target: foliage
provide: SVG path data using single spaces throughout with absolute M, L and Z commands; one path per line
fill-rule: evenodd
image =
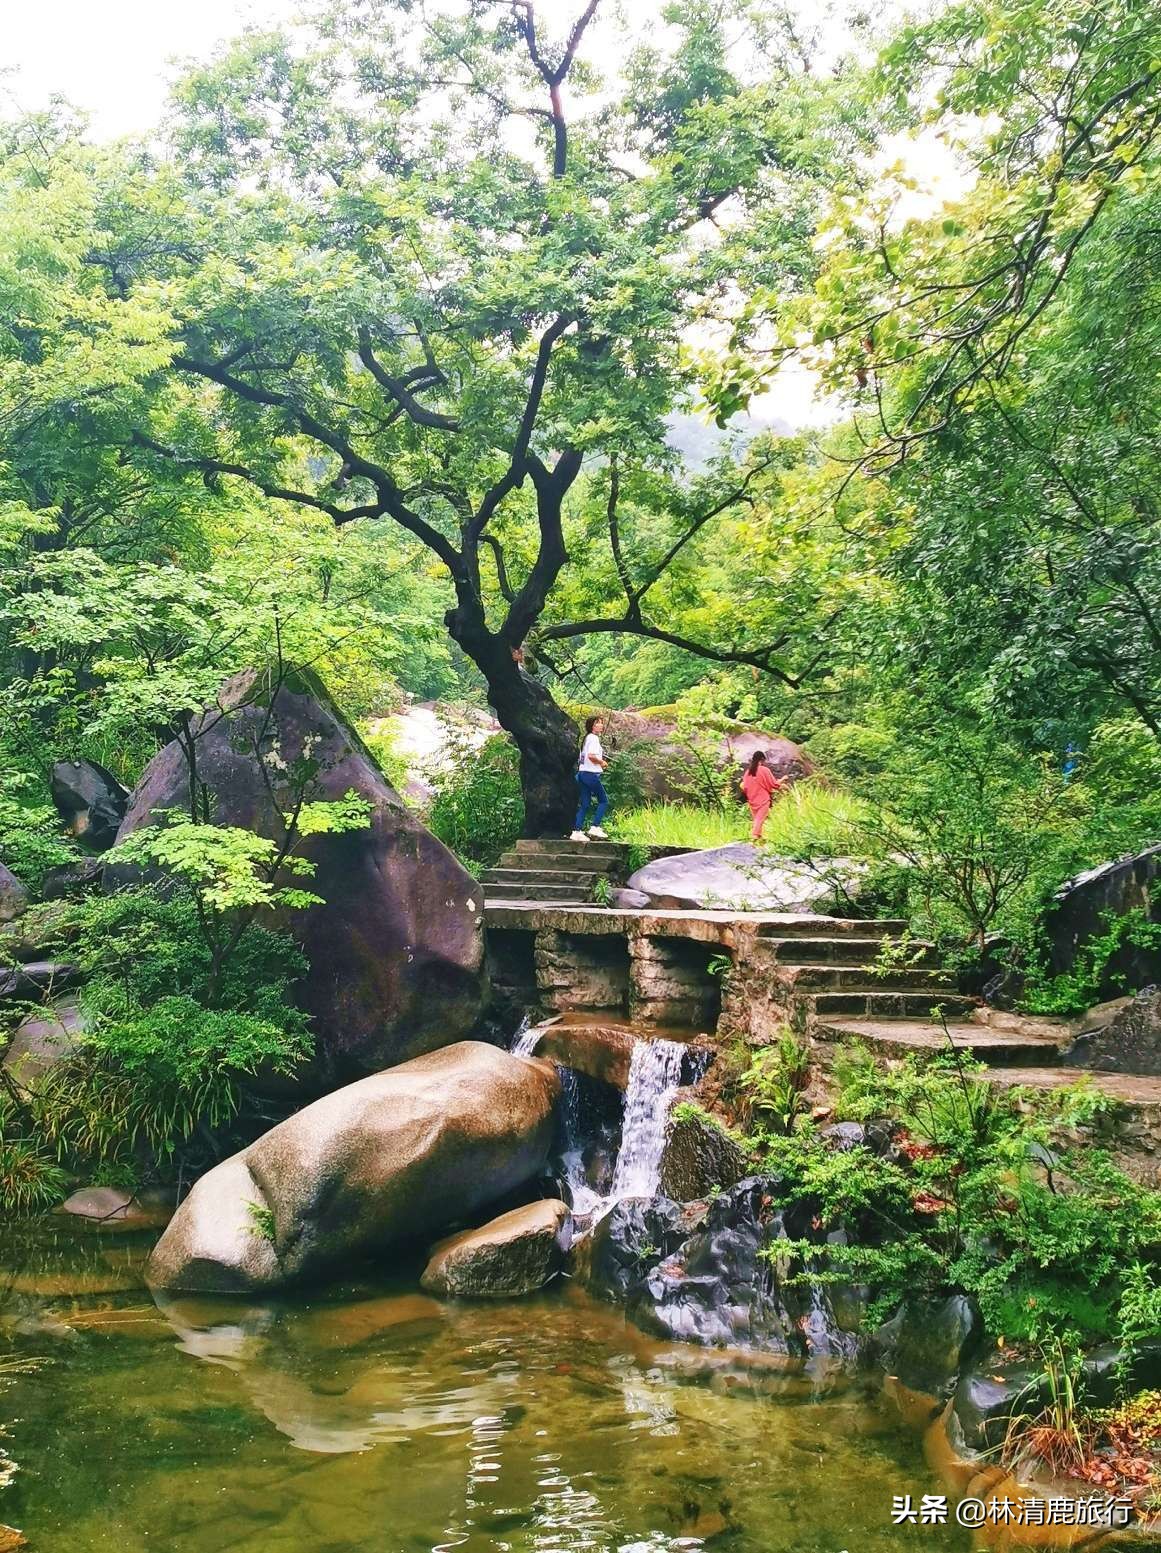
M 755 1053 L 748 1068 L 738 1079 L 737 1086 L 745 1113 L 761 1128 L 784 1136 L 793 1132 L 806 1111 L 805 1092 L 811 1073 L 810 1051 L 808 1046 L 787 1028 L 774 1044 Z
M 19 1135 L 20 1117 L 6 1095 L 0 1093 L 0 1203 L 7 1214 L 18 1216 L 37 1212 L 55 1206 L 67 1196 L 69 1177 L 41 1141 Z
M 1161 950 L 1161 922 L 1152 921 L 1142 907 L 1121 915 L 1106 915 L 1104 931 L 1081 942 L 1077 948 L 1075 963 L 1069 971 L 1055 975 L 1046 974 L 1041 968 L 1035 968 L 1026 975 L 1020 998 L 1020 1007 L 1027 1012 L 1040 1015 L 1066 1014 L 1085 1011 L 1098 1002 L 1107 981 L 1124 986 L 1127 978 L 1109 973 L 1110 962 L 1126 947 L 1150 950 Z
M 436 792 L 427 817 L 432 832 L 463 860 L 491 866 L 520 836 L 524 817 L 516 749 L 508 738 L 498 735 L 487 740 L 479 750 L 463 742 L 452 746 L 448 765 L 432 776 Z
M 31 775 L 17 771 L 0 772 L 0 859 L 32 893 L 39 893 L 46 870 L 77 860 L 78 849 L 62 835 L 56 812 L 47 802 L 38 801 L 37 783 Z
M 611 811 L 609 832 L 618 841 L 642 846 L 706 848 L 726 845 L 745 839 L 749 832 L 749 825 L 740 814 L 724 814 L 718 811 L 671 803 L 655 803 L 635 809 Z
M 902 1300 L 964 1289 L 976 1298 L 992 1336 L 1018 1342 L 1119 1337 L 1131 1342 L 1135 1328 L 1117 1316 L 1124 1300 L 1133 1311 L 1133 1289 L 1156 1284 L 1161 1265 L 1161 1194 L 1132 1183 L 1098 1148 L 1070 1145 L 1077 1126 L 1093 1126 L 1111 1103 L 1082 1082 L 1070 1090 L 1020 1093 L 990 1085 L 964 1056 L 951 1048 L 947 1057 L 922 1067 L 912 1059 L 888 1070 L 858 1047 L 844 1051 L 836 1065 L 836 1118 L 894 1123 L 897 1145 L 889 1156 L 863 1146 L 836 1151 L 807 1124 L 785 1136 L 760 1129 L 757 1136 L 782 1196 L 807 1200 L 823 1228 L 846 1228 L 849 1242 L 799 1248 L 810 1258 L 811 1278 L 851 1278 L 872 1287 L 872 1321 Z M 1087 1269 L 1083 1287 L 1074 1278 L 1079 1258 Z

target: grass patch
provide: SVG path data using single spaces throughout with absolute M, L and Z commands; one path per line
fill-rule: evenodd
M 774 802 L 764 829 L 763 844 L 769 852 L 790 857 L 849 854 L 856 849 L 857 826 L 867 811 L 861 801 L 813 782 L 800 782 Z M 617 840 L 635 844 L 706 849 L 749 840 L 751 822 L 748 808 L 741 801 L 734 807 L 720 810 L 675 803 L 655 803 L 618 812 L 612 817 L 611 830 Z

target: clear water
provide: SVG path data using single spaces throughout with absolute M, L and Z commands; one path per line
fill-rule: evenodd
M 516 1056 L 529 1056 L 533 1055 L 538 1044 L 542 1033 L 542 1028 L 532 1023 L 529 1018 L 525 1017 L 513 1035 L 509 1049 Z
M 9 1425 L 4 1443 L 22 1469 L 0 1497 L 0 1520 L 23 1528 L 34 1553 L 635 1553 L 707 1548 L 712 1553 L 895 1553 L 902 1534 L 890 1524 L 892 1495 L 943 1491 L 923 1464 L 918 1445 L 869 1391 L 847 1386 L 823 1392 L 786 1364 L 655 1343 L 565 1282 L 544 1296 L 517 1304 L 440 1304 L 416 1292 L 412 1269 L 298 1298 L 253 1304 L 185 1299 L 160 1312 L 139 1282 L 147 1246 L 110 1235 L 60 1233 L 29 1244 L 0 1240 L 0 1415 Z M 967 1548 L 966 1533 L 934 1525 L 912 1535 L 927 1553 Z M 33 1374 L 4 1373 L 2 1366 L 15 1355 L 45 1360 Z

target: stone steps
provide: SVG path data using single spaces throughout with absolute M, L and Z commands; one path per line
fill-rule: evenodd
M 547 884 L 520 882 L 487 882 L 485 890 L 485 903 L 528 903 L 562 905 L 592 905 L 591 884 L 586 880 Z
M 533 857 L 602 858 L 613 862 L 620 861 L 630 850 L 624 845 L 609 841 L 573 842 L 569 840 L 521 840 L 516 841 L 514 852 L 524 859 Z
M 865 1016 L 873 1021 L 892 1020 L 931 1020 L 933 1007 L 940 1006 L 948 1019 L 970 1015 L 975 1006 L 974 1000 L 937 988 L 915 991 L 890 991 L 878 986 L 861 986 L 838 991 L 805 991 L 796 996 L 797 1007 L 814 1023 L 832 1016 Z
M 759 913 L 760 920 L 756 925 L 756 936 L 764 940 L 782 941 L 788 939 L 804 939 L 814 942 L 840 942 L 846 945 L 860 944 L 866 949 L 866 960 L 874 960 L 881 951 L 884 938 L 892 940 L 901 939 L 910 925 L 903 919 L 854 919 L 816 916 L 808 913 L 779 914 L 775 913 Z
M 601 870 L 583 871 L 514 868 L 502 865 L 483 871 L 480 881 L 486 885 L 516 884 L 527 887 L 527 893 L 532 894 L 538 889 L 561 884 L 577 885 L 582 884 L 590 889 L 594 880 L 605 876 Z
M 888 1018 L 864 1018 L 841 1015 L 817 1019 L 813 1029 L 816 1039 L 830 1043 L 858 1040 L 879 1055 L 889 1057 L 930 1056 L 949 1052 L 948 1040 L 941 1026 L 926 1019 Z M 1058 1063 L 1060 1052 L 1055 1042 L 1015 1033 L 996 1031 L 965 1017 L 953 1018 L 948 1015 L 948 1030 L 957 1048 L 991 1065 L 1002 1067 L 1048 1068 Z
M 792 962 L 779 960 L 775 964 L 797 991 L 827 990 L 861 992 L 900 991 L 926 994 L 935 1002 L 945 1001 L 949 993 L 956 997 L 957 979 L 954 972 L 932 967 L 899 968 L 884 972 L 872 972 L 866 965 L 824 962 L 801 965 Z
M 592 877 L 605 875 L 612 866 L 608 860 L 602 857 L 593 858 L 550 855 L 541 856 L 511 852 L 503 855 L 496 866 L 499 870 L 516 871 L 533 879 L 543 875 L 566 874 L 570 877 Z
M 764 947 L 768 949 L 780 965 L 792 966 L 836 963 L 851 967 L 860 967 L 868 977 L 882 950 L 883 939 L 857 936 L 848 933 L 813 936 L 801 935 L 781 937 L 762 936 Z M 907 965 L 898 967 L 903 970 L 941 967 L 938 955 L 933 946 L 921 946 L 910 951 Z

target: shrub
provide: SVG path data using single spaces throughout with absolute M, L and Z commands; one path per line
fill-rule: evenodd
M 435 796 L 428 817 L 428 824 L 436 836 L 461 858 L 490 866 L 519 838 L 524 818 L 518 752 L 506 735 L 495 735 L 478 750 L 456 749 L 452 765 L 437 775 Z

